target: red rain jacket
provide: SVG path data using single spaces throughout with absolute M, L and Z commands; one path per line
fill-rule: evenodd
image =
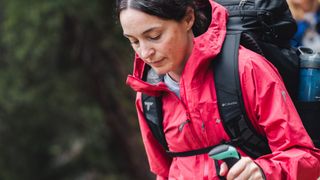
M 144 117 L 141 99 L 141 92 L 151 95 L 157 95 L 162 94 L 164 122 L 163 127 L 170 151 L 180 152 L 204 148 L 218 144 L 224 140 L 229 140 L 221 122 L 218 110 L 216 93 L 212 69 L 209 65 L 219 53 L 226 34 L 226 28 L 227 12 L 222 6 L 210 1 L 212 8 L 212 22 L 207 32 L 194 39 L 194 49 L 186 64 L 180 80 L 180 99 L 161 82 L 155 85 L 150 84 L 141 80 L 146 64 L 136 55 L 133 75 L 128 75 L 127 82 L 137 93 L 136 104 L 143 141 L 152 173 L 156 174 L 158 179 L 176 179 L 183 180 L 218 179 L 214 161 L 205 154 L 186 157 L 179 157 L 171 158 L 167 156 L 163 148 L 154 137 L 148 126 Z M 239 52 L 239 70 L 244 101 L 247 113 L 254 126 L 259 132 L 267 137 L 272 153 L 254 160 L 262 169 L 267 179 L 309 179 L 316 179 L 320 174 L 320 151 L 314 148 L 313 144 L 304 127 L 277 71 L 269 62 L 259 55 L 241 46 Z M 241 156 L 247 156 L 240 149 Z

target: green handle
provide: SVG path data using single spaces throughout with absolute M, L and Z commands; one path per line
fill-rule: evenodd
M 224 160 L 227 164 L 230 169 L 240 158 L 240 154 L 237 152 L 236 148 L 230 145 L 222 144 L 223 145 L 219 145 L 213 148 L 208 154 L 210 158 L 218 160 Z

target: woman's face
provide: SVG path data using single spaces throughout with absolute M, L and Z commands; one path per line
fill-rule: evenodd
M 128 8 L 129 9 L 122 10 L 120 14 L 120 21 L 123 31 L 124 36 L 128 38 L 133 48 L 142 60 L 149 65 L 159 74 L 171 73 L 180 76 L 186 62 L 193 48 L 193 34 L 191 30 L 194 20 L 193 10 L 190 10 L 182 21 L 178 22 L 173 20 L 165 20 L 155 16 L 153 16 L 137 10 Z

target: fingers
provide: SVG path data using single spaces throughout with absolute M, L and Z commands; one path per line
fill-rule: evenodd
M 232 180 L 239 176 L 244 170 L 245 169 L 248 162 L 248 159 L 245 157 L 242 158 L 233 166 L 232 167 L 229 171 L 226 178 L 228 179 L 226 180 L 232 179 Z M 248 179 L 247 177 L 246 179 Z
M 220 171 L 219 175 L 222 176 L 226 176 L 228 172 L 229 169 L 226 163 L 224 161 L 220 166 Z
M 258 165 L 254 163 L 254 161 L 247 157 L 243 157 L 227 172 L 224 171 L 228 169 L 222 166 L 224 166 L 222 163 L 221 168 L 220 175 L 223 173 L 225 176 L 225 173 L 227 173 L 227 177 L 226 178 L 227 180 L 242 179 L 251 179 L 258 180 L 263 179 L 263 176 Z

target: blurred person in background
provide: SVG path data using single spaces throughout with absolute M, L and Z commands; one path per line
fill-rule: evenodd
M 296 47 L 301 46 L 306 46 L 313 49 L 314 50 L 320 52 L 320 23 L 319 25 L 320 17 L 319 0 L 287 0 L 293 16 L 296 20 L 297 21 L 298 29 L 293 39 L 292 44 L 292 45 Z

